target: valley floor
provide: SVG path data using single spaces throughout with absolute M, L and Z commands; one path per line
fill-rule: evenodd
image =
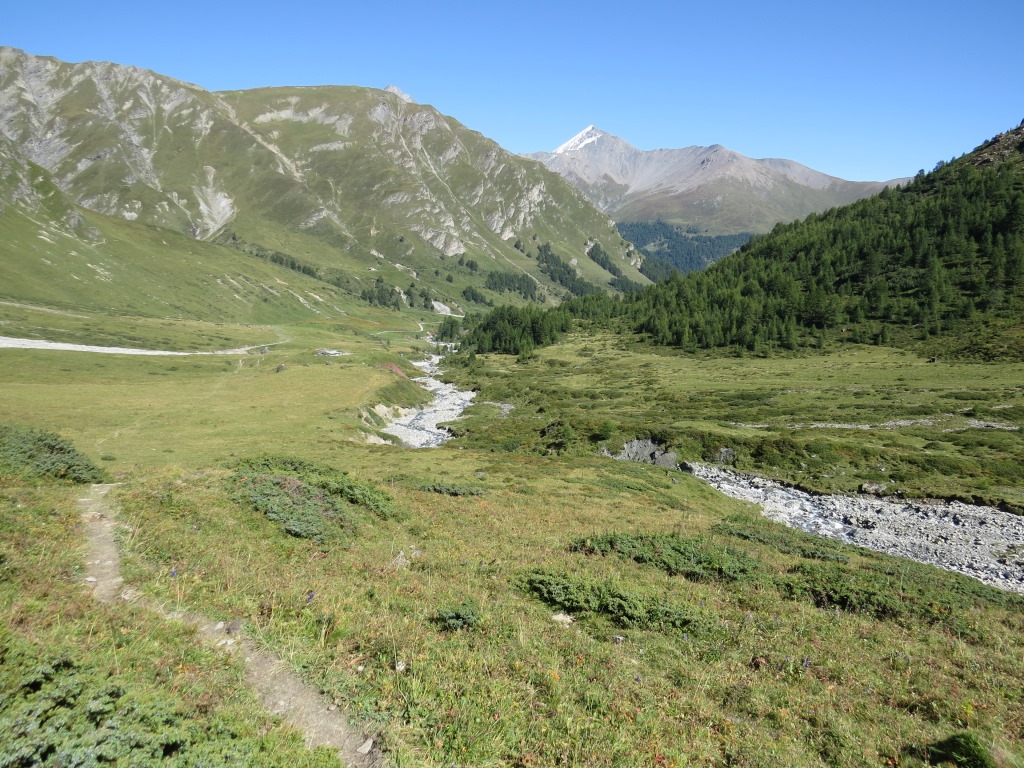
M 144 607 L 165 606 L 239 628 L 374 739 L 374 747 L 393 766 L 797 766 L 927 765 L 948 739 L 968 734 L 1003 766 L 1021 766 L 1024 746 L 1024 598 L 939 569 L 788 529 L 684 473 L 599 456 L 644 434 L 694 460 L 728 454 L 736 467 L 835 492 L 884 481 L 892 491 L 1019 499 L 1020 432 L 970 427 L 970 419 L 1019 425 L 1024 413 L 1020 366 L 933 365 L 891 350 L 864 349 L 782 360 L 677 357 L 576 338 L 521 361 L 500 357 L 445 361 L 450 377 L 478 395 L 446 444 L 427 450 L 365 443 L 383 427 L 374 406 L 416 406 L 425 396 L 411 380 L 428 348 L 421 340 L 314 326 L 287 329 L 294 342 L 237 356 L 135 357 L 21 349 L 5 349 L 0 421 L 58 431 L 122 483 L 116 490 L 122 577 L 138 596 L 135 602 L 85 604 L 79 599 L 88 561 L 74 487 L 23 476 L 6 465 L 0 473 L 1 726 L 19 749 L 72 748 L 115 727 L 154 754 L 174 753 L 183 761 L 249 744 L 254 765 L 337 766 L 337 753 L 305 749 L 301 736 L 266 712 L 237 658 L 195 642 L 195 632 Z M 845 430 L 800 425 L 914 421 L 948 413 L 952 421 L 891 429 Z M 66 727 L 28 730 L 17 723 L 53 723 L 59 715 Z M 316 355 L 322 347 L 353 352 L 343 359 Z

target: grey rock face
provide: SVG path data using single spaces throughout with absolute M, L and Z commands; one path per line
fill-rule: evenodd
M 632 440 L 626 443 L 622 451 L 612 457 L 620 460 L 624 460 L 650 464 L 666 468 L 678 468 L 679 464 L 677 456 L 674 452 L 667 452 L 664 448 L 648 438 Z
M 807 214 L 854 201 L 906 180 L 901 178 L 890 182 L 857 182 L 836 178 L 785 159 L 751 159 L 719 145 L 643 151 L 616 136 L 591 126 L 552 152 L 539 152 L 526 155 L 547 165 L 581 190 L 599 208 L 620 221 L 661 219 L 672 223 L 701 222 L 736 231 L 768 231 L 775 222 L 800 218 Z

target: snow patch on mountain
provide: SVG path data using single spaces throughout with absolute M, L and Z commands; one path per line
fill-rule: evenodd
M 593 125 L 590 125 L 581 132 L 555 149 L 554 154 L 563 154 L 567 152 L 576 151 L 584 147 L 597 141 L 607 134 L 600 130 Z

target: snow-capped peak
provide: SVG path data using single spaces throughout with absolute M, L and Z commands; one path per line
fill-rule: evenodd
M 585 146 L 596 141 L 606 135 L 605 133 L 593 125 L 590 125 L 581 132 L 557 148 L 554 152 L 556 154 L 562 154 L 566 152 L 579 150 Z

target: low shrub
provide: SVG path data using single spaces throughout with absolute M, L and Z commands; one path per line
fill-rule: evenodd
M 807 559 L 840 563 L 848 563 L 850 558 L 841 552 L 841 545 L 780 526 L 778 528 L 750 523 L 737 519 L 729 519 L 712 527 L 714 533 L 764 545 L 784 554 L 796 555 Z
M 144 695 L 140 690 L 129 689 L 103 671 L 64 656 L 31 662 L 26 656 L 35 649 L 16 648 L 5 662 L 0 682 L 5 694 L 0 700 L 0 726 L 4 735 L 0 747 L 0 766 L 60 765 L 64 766 L 111 765 L 153 766 L 164 765 L 224 765 L 245 763 L 258 744 L 234 728 L 157 695 Z
M 419 486 L 419 490 L 429 492 L 456 497 L 463 496 L 481 496 L 485 493 L 482 489 L 466 486 L 445 484 L 436 482 Z
M 481 623 L 481 617 L 478 605 L 472 601 L 465 601 L 458 605 L 439 610 L 432 619 L 442 630 L 451 631 L 467 630 L 476 628 Z
M 863 613 L 879 619 L 890 619 L 902 616 L 906 613 L 901 596 L 888 581 L 853 569 L 831 564 L 801 563 L 792 568 L 787 576 L 780 579 L 780 586 L 788 597 L 799 599 L 808 598 L 821 608 L 834 608 L 852 613 Z
M 996 768 L 996 762 L 990 751 L 979 739 L 976 735 L 967 731 L 952 734 L 947 738 L 929 745 L 926 750 L 927 758 L 930 765 L 937 765 L 950 764 L 959 768 Z
M 309 539 L 326 544 L 355 529 L 357 519 L 353 507 L 363 507 L 384 520 L 396 517 L 393 499 L 387 493 L 369 484 L 352 480 L 343 473 L 323 465 L 286 457 L 261 457 L 240 462 L 229 481 L 234 487 L 233 498 L 263 514 L 272 521 L 280 524 L 285 533 L 300 538 Z
M 80 452 L 68 441 L 54 433 L 4 424 L 0 426 L 0 468 L 16 474 L 32 477 L 46 477 L 70 481 L 74 483 L 98 483 L 107 480 L 106 473 Z
M 370 483 L 353 480 L 344 471 L 340 471 L 326 465 L 289 457 L 265 456 L 240 461 L 236 466 L 237 475 L 251 474 L 293 476 L 305 483 L 367 509 L 382 519 L 394 519 L 398 517 L 393 498 L 386 492 Z
M 294 537 L 313 540 L 323 545 L 354 529 L 355 521 L 342 500 L 314 486 L 309 485 L 292 476 L 255 474 L 234 477 L 235 491 L 232 497 L 263 514 L 270 520 L 280 524 L 284 532 Z
M 575 614 L 603 616 L 622 628 L 657 630 L 698 631 L 709 627 L 709 620 L 687 607 L 625 587 L 610 580 L 596 581 L 564 574 L 535 571 L 525 577 L 525 589 L 547 604 Z
M 692 581 L 735 581 L 749 579 L 760 571 L 760 562 L 741 551 L 715 544 L 710 541 L 673 534 L 660 535 L 626 534 L 612 534 L 595 537 L 575 539 L 569 546 L 569 550 L 589 555 L 604 555 L 615 554 L 642 564 L 651 565 L 673 576 L 678 575 Z

